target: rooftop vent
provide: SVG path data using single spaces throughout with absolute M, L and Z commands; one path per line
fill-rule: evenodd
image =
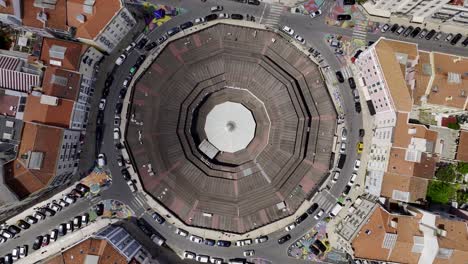
M 51 83 L 54 84 L 62 86 L 67 86 L 68 80 L 68 79 L 62 76 L 60 76 L 53 74 L 51 78 Z
M 418 236 L 413 236 L 413 243 L 412 252 L 415 253 L 422 253 L 422 252 L 424 248 L 424 237 Z
M 53 106 L 57 106 L 59 102 L 59 98 L 57 97 L 45 95 L 42 95 L 40 101 L 41 104 L 49 105 Z
M 37 13 L 36 18 L 38 20 L 42 22 L 43 23 L 47 22 L 48 17 L 47 13 L 46 13 L 42 11 L 41 11 Z
M 92 14 L 93 12 L 93 7 L 95 3 L 95 0 L 85 0 L 83 4 L 83 12 L 86 14 Z
M 397 228 L 398 218 L 393 218 L 390 222 L 390 226 L 393 228 Z
M 416 128 L 411 128 L 409 129 L 408 130 L 408 134 L 412 135 L 416 134 L 417 131 Z
M 44 153 L 40 152 L 33 152 L 29 151 L 28 153 L 26 162 L 28 170 L 29 169 L 34 169 L 38 170 L 41 169 L 43 161 L 44 155 Z
M 59 0 L 34 0 L 34 4 L 33 2 L 34 7 L 41 8 L 45 8 L 54 10 L 57 2 Z
M 86 19 L 86 17 L 82 14 L 80 14 L 76 16 L 76 20 L 81 23 L 85 23 Z
M 460 84 L 461 82 L 461 74 L 450 72 L 449 71 L 447 80 L 449 84 Z
M 63 60 L 65 56 L 65 53 L 67 48 L 62 46 L 56 45 L 52 45 L 52 46 L 49 50 L 49 56 L 52 58 L 60 59 Z
M 437 228 L 436 232 L 438 236 L 446 237 L 447 233 L 447 231 L 445 229 L 445 225 L 441 224 L 440 223 L 437 227 Z
M 439 90 L 438 86 L 436 85 L 434 85 L 431 90 L 432 92 L 437 93 Z

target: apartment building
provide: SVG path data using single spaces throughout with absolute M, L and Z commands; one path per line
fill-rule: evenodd
M 40 86 L 41 72 L 28 63 L 26 59 L 17 57 L 12 54 L 11 55 L 6 52 L 2 52 L 6 54 L 0 54 L 0 88 L 27 93 L 32 91 L 33 88 Z
M 466 222 L 452 215 L 451 218 L 446 218 L 440 215 L 414 208 L 408 207 L 406 214 L 400 214 L 390 213 L 381 206 L 377 206 L 366 222 L 351 242 L 354 253 L 354 258 L 385 263 L 398 263 L 419 264 L 432 263 L 436 264 L 449 263 L 466 263 L 468 256 L 468 227 Z
M 14 27 L 30 31 L 45 37 L 73 38 L 96 47 L 105 52 L 111 52 L 124 36 L 129 33 L 136 24 L 136 21 L 131 13 L 124 5 L 122 0 L 9 0 L 4 0 L 0 2 L 0 21 Z

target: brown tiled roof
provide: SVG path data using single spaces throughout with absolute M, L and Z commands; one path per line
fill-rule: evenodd
M 425 73 L 423 69 L 426 68 L 431 67 L 430 57 L 430 53 L 425 51 L 419 51 L 419 58 L 418 63 L 415 68 L 416 72 L 415 77 L 416 82 L 415 86 L 415 90 L 413 92 L 414 104 L 417 105 L 421 105 L 421 97 L 425 95 L 431 76 L 426 73 Z
M 397 111 L 410 112 L 412 107 L 412 101 L 410 91 L 405 80 L 405 76 L 399 63 L 396 58 L 395 52 L 408 54 L 408 57 L 412 59 L 416 58 L 417 54 L 417 45 L 413 44 L 390 40 L 383 38 L 381 38 L 376 45 L 375 49 L 378 56 L 378 59 L 388 86 L 390 90 L 395 107 Z
M 456 159 L 462 161 L 468 162 L 468 131 L 466 130 L 461 130 L 460 132 L 460 136 L 457 150 L 457 154 Z
M 24 25 L 37 28 L 50 28 L 62 30 L 67 30 L 68 28 L 66 24 L 66 0 L 57 0 L 57 2 L 54 9 L 46 9 L 35 7 L 34 4 L 35 0 L 23 0 L 23 14 L 22 21 Z M 45 24 L 36 19 L 37 15 L 41 10 L 47 14 L 47 20 Z
M 387 171 L 389 173 L 398 174 L 404 176 L 411 176 L 420 177 L 424 178 L 431 179 L 434 174 L 435 170 L 435 165 L 438 160 L 438 156 L 433 153 L 431 157 L 426 153 L 422 153 L 421 158 L 421 162 L 413 162 L 405 160 L 406 149 L 398 148 L 391 148 L 389 157 L 389 161 Z
M 79 71 L 80 64 L 81 60 L 81 56 L 86 50 L 89 46 L 76 42 L 68 41 L 57 39 L 48 38 L 44 38 L 42 44 L 40 59 L 45 65 L 50 66 L 50 56 L 49 52 L 50 48 L 54 45 L 61 46 L 66 48 L 64 59 L 62 60 L 55 58 L 51 58 L 54 60 L 61 61 L 62 64 L 61 67 L 62 68 L 70 70 Z
M 0 90 L 0 113 L 1 115 L 14 116 L 16 115 L 16 110 L 13 108 L 17 108 L 19 104 L 20 97 L 19 96 L 9 95 L 5 94 L 5 90 L 1 89 Z
M 99 256 L 98 264 L 127 264 L 126 258 L 119 253 L 116 249 L 105 240 L 98 239 L 90 238 L 85 240 L 71 248 L 50 259 L 45 261 L 46 264 L 81 264 L 85 263 L 85 259 L 87 255 L 92 255 Z
M 431 90 L 428 97 L 428 103 L 436 105 L 442 105 L 467 110 L 468 94 L 468 78 L 465 74 L 468 68 L 468 58 L 439 53 L 432 53 L 434 62 L 435 77 L 431 87 Z M 461 75 L 461 83 L 448 83 L 448 73 L 456 73 Z M 438 86 L 437 92 L 433 92 L 435 86 Z M 463 90 L 466 94 L 461 96 Z
M 43 93 L 48 95 L 71 100 L 76 101 L 80 90 L 80 84 L 81 76 L 79 73 L 66 70 L 51 66 L 46 69 L 44 76 L 42 85 Z M 53 76 L 65 78 L 67 81 L 65 86 L 63 86 L 57 82 L 54 82 L 54 77 Z
M 10 15 L 14 14 L 14 9 L 12 3 L 12 1 L 10 0 L 5 0 L 6 6 L 7 7 L 0 6 L 0 13 L 5 14 L 12 14 Z
M 410 143 L 412 137 L 420 138 L 424 138 L 429 141 L 436 142 L 438 134 L 436 131 L 430 130 L 424 125 L 408 123 L 408 113 L 397 113 L 397 121 L 394 133 L 394 140 L 393 145 L 394 147 L 407 148 Z M 416 130 L 414 134 L 409 134 L 409 129 L 414 129 Z
M 410 193 L 410 202 L 416 202 L 425 199 L 428 185 L 428 181 L 429 180 L 417 177 L 405 176 L 400 175 L 391 173 L 385 173 L 383 179 L 381 190 L 381 194 L 382 196 L 391 198 L 393 194 L 393 190 L 397 190 Z
M 67 0 L 67 22 L 69 26 L 73 26 L 77 28 L 76 35 L 77 38 L 94 39 L 105 26 L 110 22 L 114 15 L 118 13 L 121 8 L 121 2 L 118 0 L 98 0 L 94 3 L 92 14 L 85 14 L 83 11 L 83 0 Z M 86 19 L 84 23 L 80 23 L 76 18 L 80 14 L 84 15 Z
M 5 166 L 5 178 L 6 182 L 15 193 L 21 198 L 23 198 L 37 191 L 46 186 L 55 175 L 57 161 L 63 133 L 63 129 L 42 125 L 29 123 L 25 123 L 19 148 L 18 157 L 15 161 L 11 162 Z M 28 169 L 26 162 L 22 155 L 28 154 L 29 151 L 38 152 L 42 152 L 44 156 L 41 169 Z
M 59 99 L 59 102 L 57 106 L 53 106 L 40 103 L 40 97 L 36 96 L 28 96 L 25 108 L 24 115 L 24 121 L 35 122 L 56 126 L 66 128 L 70 128 L 70 123 L 72 116 L 74 101 L 69 100 L 65 99 Z

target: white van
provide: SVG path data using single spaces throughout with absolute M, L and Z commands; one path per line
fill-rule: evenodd
M 114 140 L 119 140 L 120 138 L 120 129 L 118 128 L 114 128 L 113 135 Z
M 159 246 L 161 246 L 165 243 L 165 239 L 156 234 L 153 234 L 151 238 L 153 242 Z
M 353 173 L 351 178 L 349 182 L 348 183 L 349 186 L 353 186 L 356 178 L 357 176 L 357 174 L 355 173 Z
M 137 190 L 135 183 L 131 180 L 128 180 L 127 183 L 130 188 L 130 189 L 132 192 L 136 192 Z
M 335 171 L 332 179 L 332 183 L 336 183 L 340 175 L 340 172 L 339 171 Z
M 329 214 L 332 217 L 334 217 L 342 210 L 343 206 L 339 203 L 337 203 L 332 209 Z
M 196 257 L 196 261 L 200 262 L 201 263 L 208 263 L 209 259 L 209 256 L 203 255 L 197 255 Z

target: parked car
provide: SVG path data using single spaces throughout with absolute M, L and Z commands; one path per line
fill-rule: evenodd
M 260 5 L 260 1 L 258 0 L 249 0 L 246 2 L 250 5 Z
M 167 31 L 167 35 L 170 36 L 172 36 L 179 32 L 180 32 L 180 28 L 178 27 L 175 27 L 171 28 L 171 29 Z
M 384 33 L 389 30 L 390 26 L 389 24 L 385 24 L 383 27 L 382 25 L 381 32 Z
M 197 262 L 204 263 L 208 263 L 208 262 L 210 258 L 209 256 L 205 255 L 197 255 L 195 259 Z
M 245 257 L 249 257 L 254 256 L 255 252 L 254 250 L 245 250 L 243 253 L 243 254 Z
M 318 209 L 318 205 L 317 203 L 313 203 L 315 204 L 311 204 L 313 205 L 307 209 L 307 213 L 311 215 Z
M 303 222 L 308 216 L 308 215 L 306 212 L 300 215 L 300 216 L 296 218 L 295 222 L 297 223 L 295 224 L 299 224 Z
M 354 170 L 355 171 L 359 170 L 360 166 L 360 162 L 361 163 L 359 159 L 358 159 L 355 161 Z
M 42 241 L 42 247 L 44 247 L 48 245 L 49 245 L 50 240 L 50 236 L 51 235 L 47 234 L 43 236 Z
M 101 98 L 99 104 L 98 109 L 99 107 L 99 110 L 103 111 L 105 108 L 106 104 L 106 100 L 105 98 Z
M 318 220 L 319 219 L 321 218 L 324 213 L 324 211 L 325 210 L 321 209 L 320 210 L 314 217 L 314 219 Z
M 146 51 L 150 51 L 151 50 L 157 46 L 157 42 L 153 41 L 154 42 L 150 42 L 147 46 L 146 44 L 145 49 Z
M 216 242 L 215 240 L 206 238 L 205 241 L 205 245 L 212 246 L 213 246 L 217 243 Z
M 231 19 L 238 20 L 243 20 L 243 15 L 239 14 L 231 14 Z
M 194 21 L 195 24 L 199 24 L 205 22 L 205 18 L 201 17 L 200 18 L 196 18 Z
M 348 183 L 349 187 L 350 186 L 354 185 L 355 180 L 357 176 L 357 173 L 353 173 Z
M 406 28 L 404 26 L 400 26 L 395 32 L 398 36 L 399 35 L 404 32 Z
M 32 248 L 35 250 L 38 250 L 41 246 L 43 237 L 41 236 L 37 236 L 35 240 L 34 241 Z
M 296 34 L 294 38 L 299 42 L 304 45 L 306 43 L 303 37 L 299 35 Z
M 51 209 L 46 207 L 47 208 L 44 208 L 40 209 L 41 212 L 48 216 L 53 216 L 57 213 L 55 211 Z
M 359 142 L 357 145 L 357 153 L 360 154 L 362 153 L 364 145 L 363 146 L 363 142 Z
M 46 217 L 44 213 L 36 211 L 37 212 L 33 213 L 32 217 L 34 217 L 36 219 L 40 220 L 44 220 Z
M 268 236 L 262 236 L 255 238 L 255 243 L 257 243 L 257 244 L 266 242 L 268 240 Z
M 404 31 L 403 35 L 404 37 L 408 37 L 411 33 L 413 31 L 414 27 L 410 26 Z
M 218 5 L 216 6 L 214 6 L 210 8 L 210 11 L 213 12 L 218 12 L 223 10 L 223 7 Z
M 17 247 L 13 249 L 11 254 L 13 262 L 14 261 L 15 261 L 19 259 L 19 248 Z
M 188 232 L 182 229 L 178 228 L 177 228 L 175 232 L 177 234 L 183 237 L 187 237 L 189 234 Z
M 346 152 L 346 142 L 341 142 L 340 149 L 340 153 L 342 153 L 342 154 Z
M 128 53 L 132 50 L 133 50 L 136 45 L 136 44 L 137 43 L 133 42 L 129 44 L 125 50 L 126 53 Z
M 331 181 L 333 182 L 331 183 L 336 183 L 340 176 L 340 171 L 334 171 L 333 173 L 333 177 Z
M 165 42 L 168 38 L 168 36 L 164 34 L 158 38 L 157 43 L 160 45 Z
M 70 204 L 72 204 L 76 202 L 76 198 L 75 197 L 70 195 L 66 195 L 65 197 L 65 201 Z
M 365 130 L 363 129 L 359 129 L 359 135 L 360 137 L 364 137 L 365 133 Z
M 19 248 L 19 257 L 22 258 L 26 257 L 28 254 L 28 245 L 24 245 L 20 247 Z
M 119 66 L 125 61 L 126 57 L 126 56 L 125 54 L 121 54 L 117 59 L 115 62 L 116 65 Z
M 226 13 L 220 13 L 218 16 L 219 19 L 228 19 L 229 17 L 230 16 Z
M 361 106 L 360 102 L 356 102 L 355 105 L 355 111 L 358 113 L 360 113 L 362 109 Z
M 428 30 L 427 29 L 423 29 L 420 34 L 419 37 L 420 38 L 422 39 L 423 38 L 428 34 Z
M 278 243 L 281 244 L 283 244 L 291 239 L 291 235 L 289 234 L 287 234 L 283 236 L 278 239 Z
M 441 32 L 437 33 L 437 34 L 434 39 L 438 41 L 439 40 L 442 38 L 443 34 L 444 33 Z
M 81 216 L 81 224 L 83 225 L 87 225 L 89 221 L 89 215 L 90 214 L 86 213 L 82 215 Z
M 412 38 L 414 38 L 421 32 L 421 28 L 420 27 L 416 27 L 411 33 L 412 34 L 410 34 Z
M 23 229 L 27 229 L 30 228 L 30 224 L 23 220 L 18 220 L 17 223 L 18 226 Z
M 197 254 L 188 251 L 184 251 L 183 256 L 184 259 L 195 259 L 196 255 Z
M 116 105 L 115 112 L 115 114 L 120 115 L 123 107 L 123 104 L 120 102 L 119 101 Z
M 50 240 L 53 242 L 55 242 L 58 236 L 58 229 L 53 229 L 50 234 Z
M 342 141 L 346 141 L 347 139 L 347 130 L 348 129 L 344 128 L 343 127 L 341 135 L 341 139 Z
M 142 38 L 137 44 L 137 48 L 139 49 L 143 49 L 146 44 L 148 41 L 148 39 L 146 38 Z
M 195 235 L 190 235 L 189 240 L 195 243 L 199 243 L 199 244 L 203 243 L 204 239 L 203 241 L 203 238 Z
M 456 34 L 452 40 L 450 42 L 451 45 L 455 45 L 461 40 L 462 36 L 463 35 L 459 33 L 457 34 Z
M 74 229 L 78 229 L 81 228 L 81 217 L 77 216 L 73 219 L 73 223 Z
M 229 241 L 222 240 L 218 240 L 216 243 L 217 246 L 224 247 L 229 247 L 231 246 L 231 242 Z
M 288 232 L 295 228 L 296 227 L 296 223 L 294 222 L 285 227 L 285 230 Z
M 344 78 L 342 73 L 341 71 L 337 71 L 336 74 L 337 80 L 341 83 L 345 82 L 344 81 Z
M 162 224 L 166 221 L 165 220 L 161 215 L 156 212 L 155 211 L 152 215 L 152 217 L 157 223 Z
M 351 189 L 351 186 L 347 185 L 345 187 L 342 195 L 345 196 L 347 196 L 349 193 Z
M 36 217 L 29 215 L 25 217 L 26 222 L 28 222 L 30 224 L 35 224 L 39 221 L 38 220 Z
M 102 216 L 104 211 L 104 205 L 101 203 L 98 204 L 93 207 L 95 208 L 93 208 L 97 216 Z
M 351 89 L 355 89 L 356 88 L 356 84 L 354 79 L 353 77 L 349 77 L 348 80 L 349 85 Z
M 314 18 L 322 14 L 322 11 L 321 10 L 317 10 L 317 11 L 310 13 L 310 17 L 313 18 Z
M 291 36 L 293 36 L 295 31 L 291 28 L 287 26 L 283 26 L 282 29 L 282 31 L 290 35 Z
M 0 236 L 6 237 L 5 238 L 9 239 L 14 237 L 14 234 L 13 234 L 6 229 L 3 229 L 2 231 L 1 229 Z
M 212 21 L 218 18 L 218 15 L 216 14 L 212 14 L 205 16 L 205 20 L 208 21 Z
M 446 42 L 450 42 L 453 38 L 453 34 L 451 33 L 447 35 L 445 39 Z
M 104 154 L 102 153 L 101 153 L 98 155 L 97 164 L 99 168 L 103 168 L 106 164 L 106 159 Z
M 59 225 L 57 229 L 58 229 L 58 233 L 61 237 L 62 236 L 66 235 L 67 231 L 67 225 L 64 223 L 63 223 Z
M 193 23 L 190 21 L 188 21 L 180 25 L 180 29 L 183 30 L 187 29 L 193 26 Z
M 347 14 L 340 14 L 337 16 L 337 19 L 338 21 L 342 21 L 351 20 L 351 15 Z
M 436 33 L 436 30 L 433 30 L 429 31 L 429 32 L 425 37 L 426 40 L 430 40 Z
M 399 27 L 399 25 L 398 24 L 394 24 L 390 29 L 390 30 L 393 34 Z
M 461 45 L 465 47 L 468 46 L 468 37 L 466 37 L 462 43 Z
M 20 233 L 21 231 L 22 230 L 18 227 L 14 225 L 9 225 L 11 226 L 8 226 L 7 230 L 14 236 Z
M 69 203 L 68 203 L 62 199 L 61 198 L 58 202 L 59 205 L 63 207 L 68 207 L 69 205 Z
M 73 232 L 74 230 L 73 221 L 68 221 L 66 224 L 66 228 L 67 232 Z
M 121 173 L 124 179 L 124 180 L 129 181 L 127 180 L 131 180 L 131 177 L 127 169 L 126 168 L 122 168 L 124 169 L 121 169 Z

